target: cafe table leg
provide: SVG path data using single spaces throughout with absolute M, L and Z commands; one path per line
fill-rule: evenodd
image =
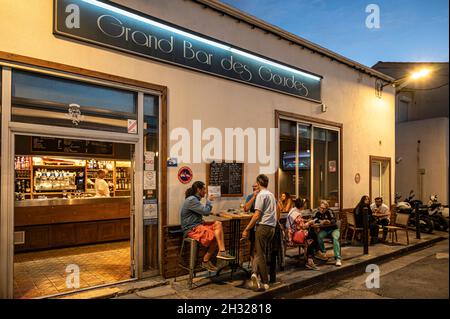
M 235 256 L 235 260 L 231 261 L 217 271 L 216 276 L 219 276 L 222 270 L 229 266 L 231 270 L 231 281 L 233 277 L 233 273 L 240 269 L 245 272 L 248 277 L 250 273 L 248 270 L 244 268 L 240 265 L 240 255 L 241 241 L 240 224 L 241 220 L 238 218 L 230 220 L 230 237 L 228 243 L 228 248 L 231 255 Z

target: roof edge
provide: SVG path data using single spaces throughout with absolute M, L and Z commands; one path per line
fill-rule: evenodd
M 234 7 L 216 0 L 190 0 L 203 5 L 228 15 L 239 20 L 245 21 L 247 23 L 263 30 L 274 34 L 288 41 L 295 43 L 308 49 L 321 54 L 346 65 L 352 68 L 383 80 L 390 82 L 394 81 L 395 79 L 389 76 L 371 68 L 360 63 L 352 60 L 332 51 L 300 37 L 283 29 L 273 25 L 263 20 L 242 11 Z

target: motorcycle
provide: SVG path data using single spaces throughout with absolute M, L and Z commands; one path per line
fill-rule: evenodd
M 400 197 L 397 193 L 396 199 L 397 205 L 397 211 L 400 213 L 405 213 L 410 215 L 408 226 L 415 228 L 416 226 L 416 207 L 418 204 L 419 223 L 420 231 L 424 233 L 432 233 L 434 229 L 434 222 L 430 217 L 428 211 L 428 206 L 423 205 L 422 201 L 418 200 L 414 200 L 415 194 L 411 189 L 409 196 L 405 198 L 403 202 L 397 202 Z
M 449 225 L 448 219 L 447 218 L 443 216 L 444 207 L 438 200 L 438 196 L 436 195 L 431 195 L 428 204 L 428 213 L 431 219 L 434 223 L 435 229 L 437 230 L 448 231 Z

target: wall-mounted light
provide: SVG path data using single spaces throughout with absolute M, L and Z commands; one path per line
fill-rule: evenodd
M 397 79 L 391 82 L 386 83 L 379 79 L 378 78 L 375 82 L 375 95 L 379 98 L 383 97 L 382 96 L 382 92 L 384 87 L 391 85 L 396 89 L 396 92 L 400 91 L 400 90 L 411 82 L 428 76 L 431 74 L 431 70 L 427 68 L 423 68 L 423 69 L 418 70 L 411 73 L 407 75 Z

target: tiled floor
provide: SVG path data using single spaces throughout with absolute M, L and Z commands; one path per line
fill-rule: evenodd
M 129 241 L 119 242 L 93 245 L 44 251 L 40 252 L 33 252 L 16 254 L 14 258 L 14 298 L 32 298 L 67 292 L 76 290 L 73 288 L 67 288 L 66 279 L 71 275 L 71 271 L 66 272 L 66 267 L 71 264 L 79 265 L 80 273 L 79 288 L 86 288 L 103 284 L 112 283 L 123 280 L 130 279 L 130 245 Z

